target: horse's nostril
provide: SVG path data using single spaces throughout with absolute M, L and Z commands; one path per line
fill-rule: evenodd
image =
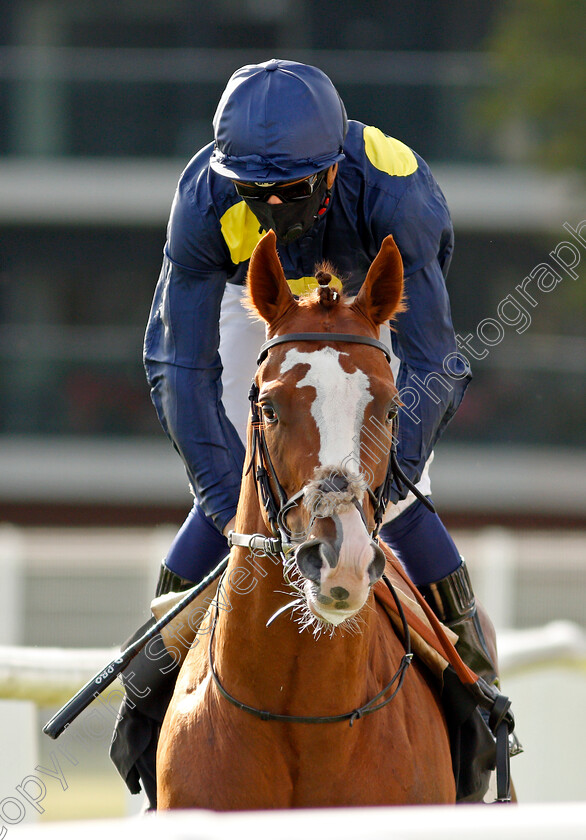
M 319 547 L 319 552 L 323 562 L 324 561 L 332 568 L 336 567 L 338 560 L 338 556 L 333 546 L 329 542 L 321 540 Z
M 298 566 L 303 576 L 309 580 L 319 583 L 321 579 L 321 570 L 323 563 L 323 559 L 320 550 L 321 541 L 317 539 L 313 539 L 301 544 L 297 549 L 295 557 Z
M 297 549 L 295 556 L 297 564 L 303 576 L 309 580 L 317 583 L 321 583 L 321 570 L 325 562 L 332 568 L 336 565 L 337 559 L 336 553 L 334 549 L 329 543 L 317 538 L 315 538 L 300 545 Z
M 373 542 L 372 545 L 373 546 L 374 558 L 371 562 L 368 569 L 369 579 L 371 584 L 375 583 L 382 577 L 385 567 L 385 556 L 381 548 L 377 544 Z

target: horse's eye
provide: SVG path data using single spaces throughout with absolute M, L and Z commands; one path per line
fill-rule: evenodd
M 278 418 L 274 408 L 271 404 L 265 403 L 260 406 L 262 411 L 263 419 L 269 424 L 274 424 L 278 422 Z
M 387 424 L 392 424 L 396 417 L 398 412 L 398 409 L 396 405 L 394 405 L 389 408 L 387 412 L 386 419 Z

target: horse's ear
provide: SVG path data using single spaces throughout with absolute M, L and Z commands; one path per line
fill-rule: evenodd
M 405 307 L 402 300 L 403 292 L 403 265 L 400 253 L 392 236 L 388 235 L 383 241 L 379 252 L 371 265 L 364 282 L 351 307 L 357 309 L 377 326 L 387 321 L 397 313 L 403 311 Z
M 264 235 L 255 248 L 250 259 L 247 282 L 248 286 L 248 306 L 270 325 L 275 324 L 295 301 L 286 280 L 276 248 L 276 237 L 274 231 L 269 231 Z

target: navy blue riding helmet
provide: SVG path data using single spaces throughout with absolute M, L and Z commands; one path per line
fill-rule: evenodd
M 316 67 L 280 59 L 272 59 L 257 65 L 247 65 L 236 71 L 230 79 L 217 107 L 213 121 L 215 142 L 209 165 L 213 170 L 231 179 L 258 183 L 290 181 L 307 177 L 331 166 L 344 158 L 343 147 L 348 127 L 347 115 L 342 100 L 328 76 Z M 283 103 L 294 103 L 294 107 L 283 107 Z

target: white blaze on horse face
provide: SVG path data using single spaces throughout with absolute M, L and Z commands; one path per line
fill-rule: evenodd
M 306 588 L 306 596 L 311 610 L 329 624 L 337 626 L 357 613 L 365 603 L 370 590 L 369 568 L 373 560 L 373 544 L 365 529 L 361 516 L 356 508 L 352 508 L 335 516 L 339 532 L 338 563 L 332 568 L 325 560 L 320 571 L 319 596 L 308 585 Z
M 340 352 L 330 347 L 325 347 L 319 350 L 307 353 L 294 349 L 288 351 L 281 366 L 281 373 L 291 370 L 297 364 L 309 365 L 307 372 L 297 384 L 297 388 L 312 386 L 317 394 L 311 405 L 310 412 L 316 423 L 319 435 L 318 466 L 342 465 L 349 462 L 360 464 L 360 438 L 367 405 L 373 398 L 369 388 L 369 377 L 359 369 L 349 373 L 340 364 Z M 335 563 L 331 567 L 324 557 L 317 591 L 314 583 L 308 582 L 305 589 L 308 606 L 313 613 L 329 624 L 337 625 L 356 614 L 362 607 L 367 599 L 370 587 L 369 569 L 374 558 L 373 543 L 357 509 L 352 507 L 335 515 L 337 538 L 330 546 L 335 553 Z
M 339 361 L 340 353 L 331 347 L 325 347 L 308 353 L 293 349 L 289 350 L 281 366 L 281 373 L 286 372 L 298 364 L 310 365 L 305 377 L 296 384 L 298 388 L 309 386 L 315 388 L 316 396 L 311 407 L 311 413 L 316 423 L 320 438 L 319 465 L 340 464 L 351 460 L 355 463 L 360 463 L 360 434 L 364 419 L 365 408 L 372 397 L 369 391 L 369 378 L 365 373 L 358 369 L 351 373 L 344 371 Z

